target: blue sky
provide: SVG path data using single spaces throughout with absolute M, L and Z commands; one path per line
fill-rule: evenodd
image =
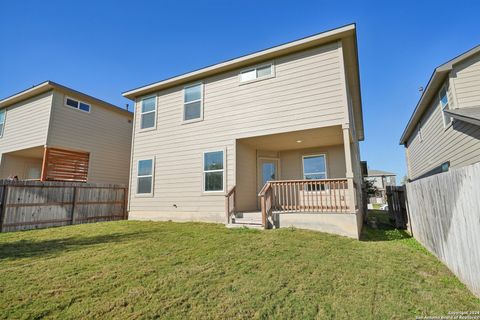
M 435 67 L 480 43 L 480 2 L 476 1 L 375 1 L 176 1 L 47 1 L 1 1 L 0 9 L 0 98 L 4 97 L 49 79 L 121 106 L 131 102 L 121 97 L 121 92 L 171 76 L 353 22 L 357 23 L 359 53 L 366 139 L 361 144 L 362 158 L 368 161 L 370 168 L 394 171 L 401 178 L 406 172 L 404 150 L 397 143 L 420 95 L 417 87 L 425 85 Z

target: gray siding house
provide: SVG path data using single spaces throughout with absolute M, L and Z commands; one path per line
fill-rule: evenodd
M 397 174 L 381 170 L 369 169 L 368 174 L 364 179 L 372 182 L 373 186 L 377 188 L 377 194 L 369 199 L 369 203 L 386 203 L 386 186 L 396 186 L 396 175 Z
M 245 225 L 266 227 L 294 225 L 341 234 L 358 238 L 362 223 L 361 177 L 359 143 L 364 137 L 355 25 L 343 27 L 244 56 L 125 92 L 124 96 L 135 101 L 135 111 L 129 207 L 129 219 L 221 222 L 230 226 Z
M 480 161 L 480 45 L 436 68 L 415 109 L 399 142 L 405 146 L 408 174 L 408 179 L 413 180 L 445 171 L 450 168 L 466 166 Z
M 47 81 L 21 92 L 0 100 L 0 179 L 16 176 L 19 180 L 71 181 L 128 184 L 133 114 L 124 109 L 51 81 Z

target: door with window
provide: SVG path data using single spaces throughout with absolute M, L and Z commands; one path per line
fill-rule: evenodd
M 259 159 L 259 171 L 257 177 L 258 175 L 258 193 L 262 189 L 266 182 L 279 179 L 278 178 L 278 159 Z

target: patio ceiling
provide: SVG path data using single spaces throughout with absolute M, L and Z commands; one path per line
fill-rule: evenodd
M 333 127 L 328 127 L 313 129 L 283 133 L 261 136 L 239 139 L 238 141 L 246 144 L 256 149 L 270 151 L 277 151 L 301 149 L 316 147 L 339 145 L 343 144 L 343 134 L 341 126 L 331 126 Z

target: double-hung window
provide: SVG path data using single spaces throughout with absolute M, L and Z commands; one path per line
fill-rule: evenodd
M 268 64 L 259 66 L 249 69 L 240 72 L 240 82 L 247 82 L 263 78 L 272 77 L 274 72 L 273 68 L 274 68 L 272 63 Z
M 320 154 L 318 155 L 313 155 L 303 156 L 303 175 L 305 180 L 322 179 L 327 179 L 326 164 L 326 158 L 324 154 Z M 322 184 L 318 185 L 316 184 L 312 186 L 308 184 L 306 187 L 308 191 L 316 191 L 325 190 L 326 186 Z
M 204 183 L 203 192 L 223 192 L 224 190 L 225 158 L 225 151 L 223 150 L 204 152 L 203 157 L 203 179 Z
M 153 195 L 153 188 L 154 166 L 154 158 L 144 159 L 138 161 L 137 172 L 137 186 L 136 195 Z
M 452 118 L 444 111 L 451 109 L 449 107 L 448 93 L 447 92 L 446 86 L 443 86 L 439 93 L 439 96 L 442 113 L 443 117 L 444 125 L 446 127 L 452 122 Z
M 183 117 L 183 121 L 186 122 L 200 120 L 203 118 L 203 86 L 200 82 L 199 84 L 191 85 L 184 88 L 184 98 Z
M 85 112 L 89 113 L 91 108 L 90 104 L 85 103 L 81 101 L 68 97 L 66 97 L 65 102 L 65 106 Z
M 6 109 L 4 108 L 0 110 L 0 137 L 4 136 L 3 135 L 3 134 L 5 123 Z
M 322 155 L 311 155 L 303 157 L 303 171 L 304 179 L 327 179 L 326 164 L 326 160 L 325 155 L 321 154 Z
M 141 100 L 141 110 L 140 125 L 140 129 L 145 129 L 154 128 L 156 124 L 157 97 L 155 96 L 151 96 L 153 97 L 148 97 Z

